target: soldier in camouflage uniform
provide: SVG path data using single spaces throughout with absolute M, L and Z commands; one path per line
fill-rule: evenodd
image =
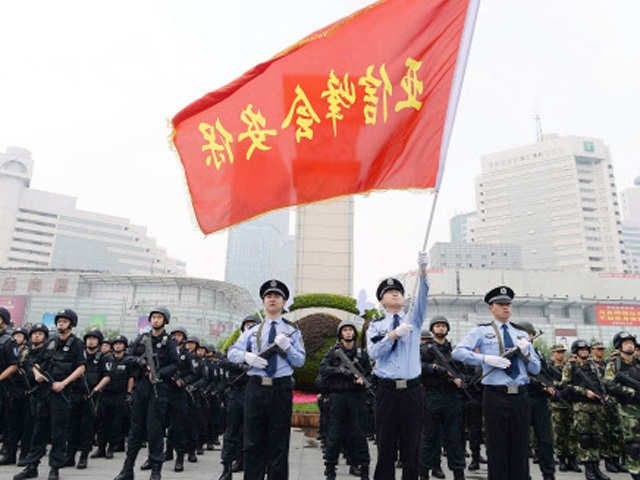
M 626 467 L 634 480 L 640 480 L 640 361 L 634 357 L 634 352 L 637 345 L 636 337 L 625 331 L 621 331 L 614 336 L 614 346 L 621 354 L 614 360 L 608 362 L 604 380 L 608 388 L 618 399 L 618 409 L 621 420 L 626 458 Z
M 604 457 L 606 470 L 611 473 L 626 472 L 626 468 L 619 464 L 619 459 L 622 455 L 624 447 L 623 435 L 620 416 L 617 409 L 607 409 L 607 428 L 606 437 L 608 440 L 606 449 L 602 452 Z M 606 349 L 603 343 L 598 341 L 591 344 L 592 361 L 596 366 L 601 377 L 604 377 L 606 365 L 605 354 Z
M 571 346 L 571 352 L 578 356 L 574 362 L 570 362 L 564 367 L 561 385 L 574 397 L 573 410 L 573 426 L 578 437 L 577 452 L 579 461 L 585 464 L 585 480 L 610 480 L 599 468 L 599 462 L 606 447 L 608 439 L 605 437 L 607 416 L 605 403 L 610 399 L 602 392 L 603 388 L 598 370 L 589 357 L 590 346 L 585 340 L 575 340 Z

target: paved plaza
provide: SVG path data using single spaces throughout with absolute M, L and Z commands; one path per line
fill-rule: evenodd
M 316 431 L 293 428 L 292 432 L 289 462 L 291 480 L 322 480 L 324 467 L 319 442 L 315 439 Z M 198 457 L 198 463 L 189 463 L 185 461 L 185 471 L 181 473 L 173 473 L 173 461 L 166 463 L 163 469 L 163 480 L 217 480 L 222 470 L 220 462 L 220 450 L 206 451 L 204 455 Z M 60 480 L 112 480 L 121 469 L 124 453 L 116 453 L 114 459 L 110 460 L 101 459 L 95 460 L 90 459 L 89 466 L 86 470 L 78 470 L 74 468 L 65 468 L 60 471 Z M 136 470 L 136 480 L 145 480 L 149 478 L 150 472 L 139 471 L 139 467 L 147 456 L 144 449 L 139 455 Z M 0 466 L 0 480 L 10 480 L 19 469 L 15 466 L 5 467 Z M 564 473 L 556 472 L 556 480 L 573 480 L 584 479 L 584 473 Z M 479 480 L 487 478 L 486 464 L 481 470 L 476 472 L 465 472 L 466 478 L 470 480 Z M 338 468 L 338 478 L 345 479 L 357 479 L 348 474 L 348 468 L 342 463 Z M 39 479 L 46 479 L 49 469 L 45 459 L 39 470 Z M 532 479 L 538 480 L 542 478 L 537 465 L 531 465 Z M 614 480 L 630 479 L 630 474 L 607 474 Z M 372 465 L 375 465 L 376 446 L 370 442 L 370 449 L 372 456 Z M 446 458 L 443 458 L 443 468 L 448 479 L 453 479 L 453 474 L 446 469 Z M 237 473 L 232 477 L 236 480 L 242 480 L 242 473 Z M 401 473 L 398 469 L 396 479 L 401 480 Z M 373 471 L 372 466 L 371 479 Z

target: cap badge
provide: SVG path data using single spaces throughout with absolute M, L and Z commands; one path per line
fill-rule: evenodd
M 500 290 L 501 295 L 502 294 L 506 294 L 507 293 L 506 288 L 502 287 Z
M 389 278 L 386 282 L 388 286 L 392 286 L 394 284 L 393 279 Z
M 277 282 L 274 280 L 273 279 L 270 283 L 271 288 L 272 287 L 276 287 L 277 286 Z

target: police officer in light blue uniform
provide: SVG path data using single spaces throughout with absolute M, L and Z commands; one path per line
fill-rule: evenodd
M 391 278 L 382 281 L 377 290 L 377 297 L 386 312 L 383 318 L 372 321 L 367 331 L 367 348 L 369 355 L 375 362 L 373 374 L 377 377 L 376 408 L 376 422 L 378 457 L 373 480 L 387 480 L 395 478 L 395 463 L 398 445 L 403 465 L 402 480 L 418 480 L 418 450 L 424 412 L 424 392 L 421 382 L 420 342 L 422 325 L 426 314 L 429 287 L 426 277 L 426 268 L 429 261 L 427 252 L 420 252 L 418 259 L 420 274 L 418 278 L 419 287 L 417 296 L 409 317 L 403 311 L 404 287 L 398 280 Z
M 274 279 L 264 283 L 260 289 L 260 296 L 263 302 L 265 318 L 260 324 L 247 328 L 230 348 L 228 354 L 228 359 L 235 363 L 246 363 L 251 367 L 247 374 L 249 379 L 245 393 L 244 416 L 244 480 L 263 480 L 266 472 L 268 480 L 286 480 L 288 476 L 288 457 L 292 409 L 293 367 L 303 367 L 306 356 L 301 334 L 295 325 L 282 317 L 284 306 L 289 297 L 289 290 L 283 282 Z M 258 355 L 271 345 L 277 345 L 277 349 L 266 359 Z
M 512 311 L 512 301 L 515 295 L 512 289 L 506 286 L 500 286 L 491 290 L 484 298 L 495 319 L 491 322 L 478 325 L 457 345 L 452 354 L 453 359 L 472 365 L 482 365 L 484 378 L 483 407 L 485 422 L 489 476 L 489 480 L 527 480 L 529 476 L 528 451 L 530 415 L 527 388 L 529 381 L 528 373 L 535 375 L 540 372 L 540 360 L 529 340 L 527 333 L 517 328 L 509 321 Z M 502 354 L 511 349 L 516 353 L 511 359 L 505 358 Z

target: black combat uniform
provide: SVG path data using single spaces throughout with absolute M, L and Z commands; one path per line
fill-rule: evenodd
M 0 383 L 0 425 L 2 425 L 3 437 L 5 454 L 0 462 L 0 464 L 10 464 L 15 462 L 17 443 L 21 429 L 16 423 L 16 419 L 11 417 L 14 412 L 19 412 L 23 405 L 24 399 L 19 398 L 20 389 L 15 381 L 16 377 L 15 372 Z M 4 324 L 4 328 L 0 333 L 0 374 L 11 368 L 15 370 L 17 363 L 17 343 L 13 338 L 9 330 L 10 322 L 10 313 L 4 308 L 0 306 L 0 316 Z

